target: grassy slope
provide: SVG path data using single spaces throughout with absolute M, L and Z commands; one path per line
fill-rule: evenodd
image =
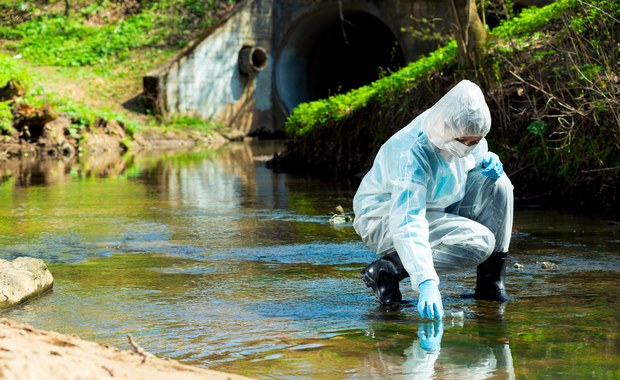
M 142 75 L 169 59 L 193 38 L 218 21 L 237 2 L 233 0 L 214 1 L 210 0 L 117 1 L 98 1 L 86 0 L 72 3 L 68 16 L 63 2 L 37 1 L 30 2 L 8 1 L 0 3 L 0 52 L 17 58 L 12 64 L 26 69 L 29 77 L 22 80 L 29 83 L 27 90 L 27 101 L 36 103 L 49 102 L 51 98 L 63 98 L 73 104 L 72 117 L 79 118 L 81 113 L 104 115 L 116 114 L 119 119 L 137 125 L 158 124 L 138 98 L 142 91 Z M 200 128 L 193 119 L 180 122 Z M 7 79 L 0 70 L 0 87 L 4 85 Z M 67 112 L 66 107 L 60 106 L 59 112 Z

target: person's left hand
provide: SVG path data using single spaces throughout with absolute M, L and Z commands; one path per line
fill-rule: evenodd
M 418 330 L 417 334 L 420 340 L 420 347 L 424 350 L 429 352 L 433 352 L 437 351 L 440 347 L 441 342 L 444 330 L 443 321 L 439 321 L 437 322 L 431 322 L 421 323 Z
M 494 152 L 488 152 L 484 154 L 482 161 L 482 174 L 487 177 L 493 180 L 498 180 L 503 173 L 503 166 L 499 158 Z

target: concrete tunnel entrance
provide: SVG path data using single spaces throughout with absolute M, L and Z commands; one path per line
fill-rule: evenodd
M 276 62 L 275 73 L 276 88 L 279 99 L 289 113 L 300 103 L 318 99 L 341 93 L 367 84 L 379 78 L 382 71 L 396 69 L 404 66 L 404 54 L 393 33 L 381 20 L 366 12 L 355 10 L 343 11 L 343 21 L 337 8 L 317 12 L 300 20 L 294 29 L 284 40 Z

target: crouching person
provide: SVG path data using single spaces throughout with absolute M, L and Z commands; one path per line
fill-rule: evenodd
M 474 298 L 506 302 L 509 298 L 504 285 L 506 259 L 510 242 L 513 216 L 513 188 L 497 155 L 489 151 L 485 137 L 491 128 L 491 117 L 481 89 L 471 81 L 463 80 L 454 87 L 435 104 L 390 138 L 380 149 L 369 172 L 365 175 L 354 197 L 353 206 L 355 215 L 354 228 L 367 246 L 381 257 L 362 270 L 362 279 L 382 304 L 397 304 L 403 299 L 398 283 L 406 277 L 411 277 L 412 287 L 420 292 L 417 308 L 422 318 L 442 320 L 443 314 L 442 298 L 438 288 L 439 274 L 477 266 L 477 279 Z

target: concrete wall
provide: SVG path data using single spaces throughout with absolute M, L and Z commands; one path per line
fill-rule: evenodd
M 240 3 L 230 16 L 191 45 L 171 61 L 144 77 L 145 97 L 150 100 L 155 111 L 166 116 L 183 115 L 198 117 L 219 122 L 248 134 L 281 134 L 284 121 L 297 104 L 329 95 L 336 91 L 345 91 L 376 79 L 368 77 L 369 68 L 376 71 L 377 65 L 387 70 L 392 61 L 402 65 L 434 49 L 437 44 L 413 36 L 409 29 L 414 23 L 412 18 L 447 17 L 447 0 L 261 0 L 247 0 Z M 245 46 L 261 47 L 267 54 L 264 70 L 247 74 L 240 73 L 238 61 L 239 52 Z M 337 39 L 345 39 L 341 49 L 338 44 Z M 447 19 L 438 23 L 447 27 Z
M 271 53 L 271 15 L 272 1 L 253 0 L 244 2 L 236 8 L 229 17 L 210 31 L 206 37 L 191 45 L 165 65 L 147 74 L 144 78 L 145 95 L 156 112 L 167 117 L 182 116 L 191 116 L 213 121 L 248 132 L 252 126 L 271 125 L 271 110 L 272 106 L 271 85 L 272 60 Z M 266 68 L 261 71 L 248 74 L 241 73 L 239 67 L 239 53 L 244 46 L 253 46 L 262 48 L 267 54 Z

